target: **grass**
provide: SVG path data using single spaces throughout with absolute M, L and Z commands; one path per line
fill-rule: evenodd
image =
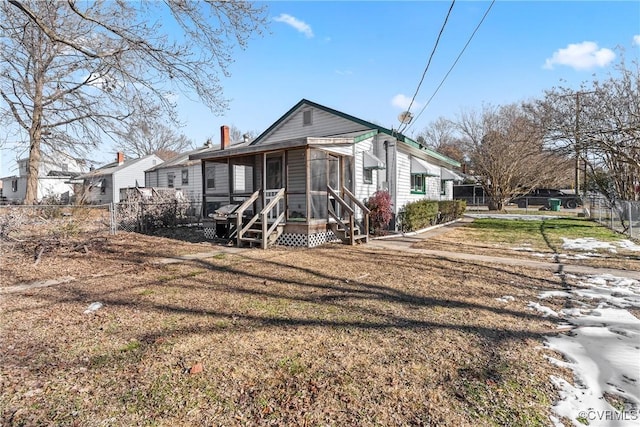
M 202 244 L 179 244 L 169 239 L 140 236 L 135 238 L 111 237 L 101 252 L 48 254 L 38 266 L 17 251 L 6 253 L 7 277 L 16 282 L 27 277 L 51 278 L 62 273 L 76 277 L 75 282 L 4 296 L 0 302 L 0 321 L 3 346 L 0 368 L 0 424 L 5 425 L 331 425 L 548 426 L 551 405 L 558 397 L 548 379 L 551 374 L 571 379 L 570 373 L 547 362 L 540 342 L 557 327 L 551 320 L 525 308 L 541 291 L 565 286 L 554 274 L 523 268 L 448 261 L 439 257 L 335 245 L 309 250 L 251 250 L 244 253 L 168 265 L 154 264 L 163 255 L 203 252 Z M 500 223 L 488 219 L 448 232 L 457 251 L 475 245 L 538 242 L 542 233 L 553 243 L 563 236 L 600 236 L 589 222 L 578 220 Z M 100 300 L 105 306 L 91 315 L 82 314 L 89 303 Z M 189 368 L 201 362 L 204 371 L 189 375 Z M 516 298 L 508 304 L 496 299 L 507 294 Z
M 570 218 L 539 220 L 509 220 L 488 218 L 474 220 L 469 226 L 470 230 L 476 231 L 476 238 L 486 242 L 516 244 L 530 244 L 534 249 L 543 250 L 549 248 L 558 248 L 562 246 L 563 238 L 573 239 L 588 237 L 603 241 L 614 241 L 622 239 L 620 235 L 590 220 L 579 218 Z

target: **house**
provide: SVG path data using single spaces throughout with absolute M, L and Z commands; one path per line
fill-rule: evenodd
M 221 127 L 221 148 L 189 156 L 191 160 L 202 160 L 203 191 L 203 212 L 206 236 L 211 236 L 219 225 L 212 222 L 219 217 L 215 210 L 226 205 L 237 205 L 228 233 L 240 245 L 244 243 L 259 243 L 264 247 L 272 241 L 286 245 L 311 247 L 339 239 L 352 243 L 368 240 L 368 210 L 363 203 L 377 190 L 389 190 L 393 203 L 393 212 L 397 217 L 406 203 L 420 199 L 451 200 L 453 195 L 453 182 L 458 175 L 451 169 L 461 167 L 458 162 L 432 150 L 397 132 L 307 100 L 303 99 L 254 140 L 249 143 L 234 147 L 229 145 L 227 127 Z
M 120 189 L 132 187 L 141 187 L 145 185 L 145 171 L 153 167 L 162 163 L 162 159 L 154 154 L 135 159 L 127 160 L 122 152 L 118 152 L 115 162 L 100 167 L 78 177 L 77 179 L 82 181 L 83 185 L 83 201 L 92 204 L 101 204 L 116 203 L 120 202 Z
M 48 199 L 63 203 L 69 203 L 75 193 L 74 186 L 70 181 L 79 175 L 84 172 L 84 162 L 76 159 L 64 153 L 54 153 L 49 155 L 44 155 L 40 163 L 38 177 L 36 200 L 38 202 Z M 9 176 L 1 178 L 3 191 L 2 196 L 4 202 L 11 203 L 23 203 L 26 195 L 28 168 L 29 159 L 25 158 L 17 161 L 18 169 L 18 175 Z
M 209 142 L 203 147 L 188 152 L 182 153 L 173 158 L 151 168 L 145 171 L 145 187 L 156 188 L 173 188 L 180 191 L 188 200 L 202 202 L 202 169 L 200 160 L 190 160 L 189 156 L 198 154 L 212 150 L 213 145 Z

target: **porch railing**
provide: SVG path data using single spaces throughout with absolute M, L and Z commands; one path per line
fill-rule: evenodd
M 285 218 L 285 211 L 280 212 L 279 206 L 279 202 L 285 198 L 285 189 L 281 188 L 274 196 L 273 194 L 271 200 L 262 210 L 259 215 L 261 216 L 262 234 L 262 249 L 266 249 L 269 237 L 278 226 Z M 277 209 L 275 218 L 271 224 L 268 223 L 269 216 L 273 218 L 272 211 L 275 207 Z
M 259 190 L 254 193 L 237 209 L 236 227 L 237 231 L 237 245 L 240 247 L 243 241 L 256 241 L 256 237 L 244 237 L 251 230 L 257 233 L 257 229 L 251 229 L 260 219 L 261 223 L 260 234 L 261 248 L 266 249 L 271 235 L 285 219 L 285 211 L 280 212 L 279 205 L 280 201 L 284 199 L 285 195 L 285 189 L 283 188 L 270 195 L 271 199 L 260 212 L 256 214 L 245 224 L 243 224 L 243 217 L 244 211 L 260 197 L 262 190 Z M 272 212 L 276 207 L 277 211 L 275 217 Z
M 241 244 L 241 240 L 243 237 L 243 233 L 246 232 L 247 227 L 243 227 L 243 222 L 244 212 L 260 197 L 261 190 L 257 190 L 247 199 L 241 204 L 235 212 L 236 216 L 236 225 L 237 235 L 236 233 L 237 245 L 240 246 Z M 249 227 L 258 219 L 254 216 L 250 222 Z
M 337 202 L 340 207 L 340 213 L 336 212 L 333 205 L 329 202 L 328 205 L 328 211 L 329 217 L 335 220 L 338 224 L 342 226 L 345 231 L 346 236 L 349 240 L 349 244 L 354 245 L 356 241 L 361 239 L 368 243 L 369 218 L 370 210 L 361 202 L 347 189 L 343 187 L 342 191 L 345 196 L 344 200 L 332 187 L 327 187 L 328 194 Z M 358 234 L 358 229 L 356 225 L 355 211 L 345 199 L 349 199 L 354 205 L 361 209 L 363 216 L 363 225 L 364 231 Z

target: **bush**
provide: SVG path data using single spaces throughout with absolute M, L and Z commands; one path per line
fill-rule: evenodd
M 387 229 L 393 215 L 392 204 L 392 200 L 389 192 L 385 190 L 377 191 L 369 198 L 365 204 L 370 211 L 370 227 L 373 234 L 381 234 L 383 230 Z
M 401 215 L 402 231 L 412 231 L 430 226 L 436 224 L 438 216 L 438 201 L 422 200 L 411 202 L 406 204 Z
M 405 232 L 412 231 L 438 224 L 452 221 L 462 216 L 466 209 L 466 202 L 461 200 L 443 201 L 420 200 L 406 204 L 403 211 L 399 215 L 399 221 L 401 225 L 401 230 Z
M 466 201 L 460 200 L 453 200 L 449 201 L 440 201 L 438 209 L 440 214 L 438 218 L 438 223 L 443 223 L 452 221 L 461 217 L 466 209 Z

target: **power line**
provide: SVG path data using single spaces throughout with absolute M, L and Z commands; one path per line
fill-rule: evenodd
M 452 10 L 456 0 L 452 0 L 452 2 L 450 6 L 433 48 L 429 57 L 428 61 L 424 70 L 421 78 L 407 110 L 407 113 L 411 109 L 416 97 L 423 82 L 429 67 L 436 50 L 445 27 Z M 398 133 L 402 133 L 407 127 L 409 123 L 405 123 L 403 128 L 399 129 Z
M 470 36 L 468 40 L 459 54 L 431 96 L 418 114 L 411 123 L 415 123 L 420 116 L 426 109 L 430 103 L 436 95 L 453 69 L 456 65 L 475 35 L 478 30 L 484 21 L 495 2 L 495 0 L 493 0 L 487 9 L 482 18 Z M 407 126 L 405 130 L 408 130 L 412 125 L 411 126 Z

